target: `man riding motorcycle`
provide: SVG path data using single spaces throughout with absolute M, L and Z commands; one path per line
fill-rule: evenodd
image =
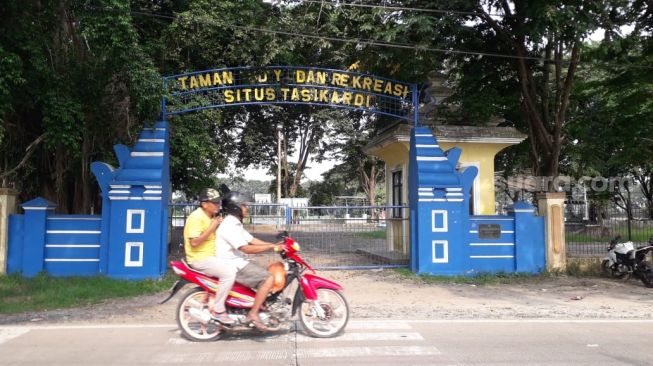
M 236 270 L 219 261 L 215 256 L 216 252 L 215 233 L 223 218 L 216 215 L 221 207 L 221 197 L 216 189 L 206 188 L 199 193 L 199 207 L 189 215 L 186 221 L 183 234 L 184 240 L 184 247 L 187 263 L 193 268 L 221 279 L 217 293 L 212 315 L 216 320 L 225 325 L 229 326 L 235 324 L 226 313 L 225 300 L 235 280 Z
M 244 229 L 242 222 L 249 214 L 249 208 L 247 203 L 251 201 L 248 196 L 236 191 L 231 191 L 224 196 L 222 202 L 222 209 L 227 215 L 216 231 L 216 257 L 227 266 L 234 266 L 237 270 L 236 281 L 257 291 L 254 303 L 246 318 L 250 326 L 264 331 L 269 329 L 261 322 L 258 314 L 261 306 L 270 292 L 274 283 L 274 278 L 266 269 L 248 260 L 247 255 L 261 253 L 271 250 L 280 251 L 283 245 L 270 243 L 256 238 Z

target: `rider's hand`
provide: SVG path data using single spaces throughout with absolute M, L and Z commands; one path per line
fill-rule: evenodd
M 276 252 L 278 253 L 282 251 L 283 249 L 282 245 L 276 244 L 275 245 L 273 249 L 275 253 Z
M 224 219 L 222 216 L 216 216 L 212 218 L 212 223 L 218 226 L 221 224 Z

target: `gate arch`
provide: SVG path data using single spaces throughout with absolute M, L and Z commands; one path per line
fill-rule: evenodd
M 161 106 L 163 120 L 175 115 L 206 109 L 251 105 L 286 104 L 304 104 L 357 110 L 370 113 L 380 114 L 413 122 L 416 126 L 418 122 L 418 85 L 364 73 L 324 68 L 284 66 L 266 66 L 264 67 L 239 67 L 205 70 L 164 77 L 164 86 L 168 96 L 163 98 Z M 189 105 L 193 103 L 200 105 Z

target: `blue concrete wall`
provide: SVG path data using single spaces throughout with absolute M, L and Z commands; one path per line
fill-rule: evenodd
M 45 250 L 43 270 L 53 275 L 59 276 L 80 275 L 95 275 L 99 273 L 99 260 L 101 216 L 89 215 L 52 215 L 47 218 L 46 225 Z
M 166 271 L 168 208 L 170 192 L 169 157 L 169 130 L 167 121 L 159 121 L 152 127 L 144 128 L 134 146 L 117 145 L 113 148 L 120 166 L 116 168 L 102 162 L 93 162 L 90 167 L 97 179 L 102 195 L 102 214 L 98 216 L 82 215 L 54 215 L 56 204 L 40 198 L 21 204 L 26 214 L 10 216 L 9 234 L 8 273 L 19 272 L 26 276 L 33 276 L 43 271 L 55 276 L 84 276 L 101 274 L 116 278 L 137 279 L 160 277 Z
M 544 218 L 535 216 L 535 208 L 525 203 L 516 204 L 511 214 L 504 216 L 471 216 L 469 210 L 470 189 L 478 172 L 475 167 L 457 168 L 461 150 L 457 148 L 445 151 L 441 149 L 429 128 L 417 127 L 412 130 L 410 146 L 409 196 L 411 215 L 411 269 L 417 273 L 444 275 L 474 275 L 479 273 L 518 272 L 539 273 L 544 267 Z

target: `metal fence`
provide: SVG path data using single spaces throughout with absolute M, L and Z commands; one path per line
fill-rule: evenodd
M 408 229 L 408 206 L 316 206 L 296 207 L 274 204 L 252 204 L 250 208 L 250 217 L 244 221 L 246 229 L 256 237 L 266 241 L 275 242 L 280 231 L 288 231 L 293 238 L 299 242 L 302 248 L 302 256 L 314 267 L 320 269 L 350 269 L 404 267 L 408 266 L 408 250 L 409 246 Z M 183 227 L 187 216 L 198 206 L 196 204 L 170 204 L 170 231 L 169 254 L 178 257 L 183 255 Z M 274 254 L 256 255 L 263 261 L 276 259 Z
M 634 242 L 636 246 L 645 244 L 653 234 L 653 221 L 648 210 L 644 208 L 632 208 L 630 216 L 623 208 L 615 206 L 608 207 L 604 204 L 602 205 L 569 203 L 566 206 L 565 224 L 567 252 L 568 256 L 579 256 L 596 257 L 605 255 L 610 240 L 618 236 L 624 241 L 629 240 Z

